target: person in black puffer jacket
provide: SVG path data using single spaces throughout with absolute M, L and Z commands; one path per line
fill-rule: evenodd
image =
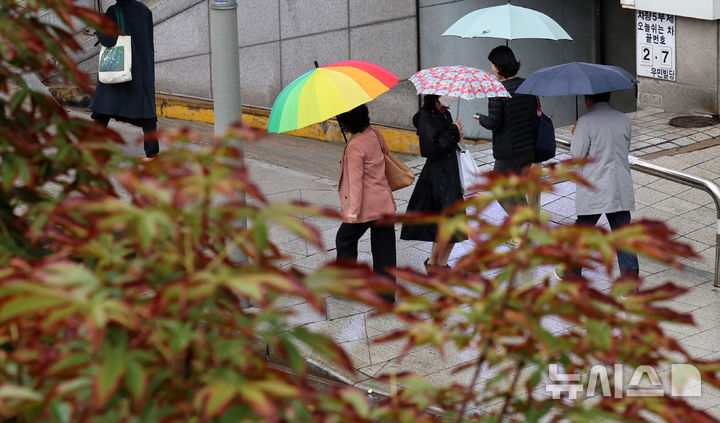
M 536 124 L 539 106 L 539 102 L 536 96 L 520 94 L 515 94 L 516 89 L 521 85 L 524 79 L 516 76 L 520 66 L 511 49 L 506 46 L 498 46 L 491 51 L 488 57 L 492 70 L 500 80 L 512 97 L 497 97 L 489 99 L 488 108 L 488 115 L 475 114 L 475 117 L 483 127 L 492 131 L 492 145 L 495 161 L 494 170 L 499 173 L 519 173 L 525 168 L 533 164 L 537 134 Z M 509 213 L 511 208 L 518 206 L 526 206 L 529 202 L 522 197 L 508 199 L 500 202 L 501 206 Z
M 438 213 L 463 198 L 456 151 L 462 135 L 462 125 L 459 120 L 453 121 L 448 108 L 441 103 L 438 95 L 424 95 L 422 109 L 413 116 L 413 124 L 417 129 L 421 156 L 426 158 L 426 162 L 417 181 L 407 207 L 407 211 Z M 439 245 L 436 241 L 437 235 L 437 224 L 414 225 L 403 224 L 400 237 L 404 240 L 415 240 L 433 242 L 432 250 L 429 258 L 424 263 L 426 270 L 447 267 L 447 263 L 453 244 L 444 251 L 439 251 Z M 464 236 L 458 235 L 451 242 L 458 242 L 464 240 Z

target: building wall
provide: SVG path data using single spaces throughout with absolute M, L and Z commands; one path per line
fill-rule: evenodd
M 439 35 L 460 17 L 479 8 L 505 4 L 503 0 L 238 0 L 238 28 L 242 103 L 248 105 L 270 108 L 280 91 L 297 77 L 313 68 L 315 61 L 324 64 L 347 59 L 361 59 L 377 63 L 396 73 L 401 81 L 393 89 L 370 104 L 371 118 L 374 122 L 402 128 L 412 128 L 411 119 L 419 105 L 413 85 L 406 80 L 418 69 L 444 65 L 462 64 L 489 70 L 487 55 L 494 46 L 505 44 L 505 40 L 484 38 L 464 39 Z M 599 62 L 603 59 L 622 66 L 634 74 L 634 66 L 625 66 L 627 51 L 634 52 L 634 43 L 621 42 L 628 38 L 620 29 L 632 11 L 619 9 L 614 0 L 556 0 L 540 2 L 533 0 L 513 0 L 513 4 L 538 10 L 553 18 L 573 37 L 574 41 L 528 40 L 513 40 L 508 43 L 522 63 L 519 75 L 523 77 L 540 68 L 573 61 Z M 162 92 L 212 99 L 212 81 L 208 0 L 143 0 L 152 9 L 155 22 L 156 88 Z M 543 109 L 560 126 L 572 123 L 576 117 L 576 103 L 579 115 L 585 111 L 582 100 L 571 96 L 542 98 Z M 464 101 L 450 101 L 451 111 L 463 120 L 467 138 L 490 138 L 490 132 L 480 128 L 472 117 L 475 112 L 486 113 L 488 100 Z M 82 69 L 90 74 L 97 71 L 97 47 L 93 36 L 83 41 L 85 51 L 75 56 Z M 635 110 L 634 96 L 625 93 L 616 106 L 626 111 Z M 106 9 L 115 0 L 102 0 L 102 8 Z M 627 31 L 633 31 L 634 14 Z M 600 13 L 607 13 L 607 20 L 599 19 Z M 603 29 L 611 36 L 602 37 Z
M 75 18 L 73 21 L 74 26 L 72 29 L 66 28 L 64 24 L 60 18 L 56 15 L 50 11 L 46 9 L 41 9 L 39 13 L 38 12 L 38 17 L 44 22 L 56 25 L 60 27 L 64 28 L 74 34 L 78 34 L 83 31 L 85 27 L 79 19 Z M 92 8 L 93 0 L 74 0 L 75 5 L 84 7 L 88 8 Z
M 237 9 L 242 103 L 248 105 L 271 108 L 279 92 L 296 78 L 314 67 L 314 61 L 324 64 L 351 59 L 367 60 L 379 64 L 397 74 L 403 82 L 371 103 L 371 118 L 376 122 L 394 126 L 407 127 L 416 104 L 416 96 L 406 80 L 417 70 L 417 50 L 416 7 L 414 0 L 239 0 Z M 212 99 L 208 0 L 151 0 L 144 2 L 152 7 L 155 21 L 156 87 L 158 91 Z M 96 56 L 85 58 L 82 64 L 84 71 L 97 72 Z
M 562 40 L 558 41 L 534 39 L 509 40 L 509 45 L 521 63 L 519 77 L 526 77 L 537 69 L 574 61 L 597 62 L 601 61 L 599 5 L 597 0 L 557 0 L 540 2 L 531 0 L 513 0 L 513 5 L 535 9 L 549 16 L 562 26 L 574 41 Z M 457 20 L 466 14 L 476 9 L 506 4 L 506 0 L 420 0 L 421 68 L 458 64 L 476 67 L 490 71 L 490 66 L 487 57 L 492 48 L 505 43 L 505 39 L 483 38 L 462 39 L 458 37 L 442 37 L 442 33 Z M 474 112 L 487 113 L 487 99 L 450 102 L 454 115 L 460 106 L 459 116 L 464 123 L 466 135 L 472 138 L 490 138 L 492 133 L 480 127 L 472 117 Z M 541 98 L 544 111 L 552 117 L 556 127 L 572 123 L 576 118 L 576 98 L 572 96 Z M 634 97 L 625 100 L 624 108 L 634 109 Z M 578 114 L 583 115 L 584 103 L 579 99 Z M 634 74 L 634 66 L 626 69 Z M 627 29 L 632 34 L 633 26 Z
M 210 98 L 209 30 L 207 8 L 207 0 L 147 0 L 143 1 L 153 11 L 156 70 L 156 89 L 160 91 L 206 98 Z M 84 50 L 74 55 L 82 71 L 92 74 L 97 74 L 99 46 L 95 44 L 97 40 L 95 36 L 85 36 L 81 34 L 77 37 Z M 113 4 L 115 0 L 101 0 L 101 8 L 103 12 Z M 92 4 L 92 0 L 85 1 Z
M 644 77 L 640 77 L 638 107 L 658 107 L 673 113 L 692 114 L 697 113 L 718 114 L 718 40 L 720 35 L 718 31 L 718 21 L 689 18 L 677 16 L 676 21 L 676 63 L 677 81 L 673 82 Z
M 636 75 L 636 48 L 634 42 L 627 42 L 635 39 L 635 11 L 622 8 L 618 0 L 601 0 L 600 6 L 601 26 L 601 55 L 599 63 L 610 65 L 620 66 L 632 74 Z M 613 93 L 610 102 L 611 106 L 624 112 L 632 112 L 637 109 L 636 96 L 635 90 L 621 90 Z

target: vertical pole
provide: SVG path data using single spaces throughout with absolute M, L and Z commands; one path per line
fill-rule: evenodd
M 210 30 L 212 87 L 214 107 L 214 134 L 222 136 L 232 124 L 241 121 L 242 113 L 242 108 L 240 86 L 239 53 L 237 10 L 237 0 L 210 0 L 209 16 L 210 20 Z M 233 248 L 229 255 L 230 260 L 236 263 L 243 263 L 247 261 L 247 255 L 239 248 Z M 247 227 L 247 222 L 243 219 L 235 223 L 240 231 Z M 245 193 L 239 193 L 241 203 L 245 203 Z M 242 152 L 242 140 L 237 140 L 240 149 Z M 243 165 L 242 154 L 238 164 Z M 243 307 L 249 304 L 243 303 Z
M 718 89 L 716 93 L 716 102 L 715 111 L 713 114 L 715 118 L 716 115 L 720 115 L 720 89 Z M 637 105 L 638 94 L 639 84 L 639 80 L 635 87 L 635 91 L 636 107 Z M 718 38 L 716 40 L 716 45 L 720 47 L 720 34 L 718 34 Z M 720 68 L 720 56 L 716 62 L 718 70 Z M 720 74 L 718 74 L 716 79 L 717 83 L 720 83 Z M 717 29 L 720 29 L 720 21 L 716 21 L 717 23 Z
M 714 197 L 716 205 L 716 235 L 715 256 L 714 287 L 716 288 L 720 288 L 720 199 L 716 199 L 712 192 L 709 193 Z M 720 115 L 720 90 L 717 91 L 717 100 L 716 113 Z M 635 86 L 636 95 L 635 96 L 637 103 L 638 95 L 639 80 Z M 720 34 L 716 42 L 720 45 Z M 719 74 L 716 81 L 720 82 L 720 76 Z M 718 29 L 720 29 L 720 21 L 718 21 Z M 720 66 L 720 58 L 718 58 L 718 66 Z
M 211 0 L 210 7 L 210 31 L 211 51 L 212 85 L 214 104 L 214 131 L 216 135 L 224 135 L 226 131 L 232 124 L 241 120 L 240 75 L 239 66 L 237 8 L 237 0 Z
M 577 98 L 580 96 L 576 95 L 574 99 L 575 99 L 575 111 L 576 117 L 575 121 L 577 121 L 579 118 L 579 108 L 578 103 L 579 99 Z
M 420 4 L 420 0 L 416 0 L 415 4 L 416 18 L 416 57 L 417 65 L 416 70 L 419 71 L 423 68 L 421 68 L 422 63 L 421 58 L 421 37 L 420 15 L 421 9 Z M 418 110 L 422 109 L 422 95 L 418 95 Z
M 715 253 L 716 251 L 715 259 L 715 263 L 714 282 L 713 286 L 719 289 L 720 285 L 720 205 L 716 204 L 716 208 L 718 208 L 718 216 L 716 220 L 716 240 Z

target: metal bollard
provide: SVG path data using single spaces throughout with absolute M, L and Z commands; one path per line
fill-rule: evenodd
M 239 53 L 237 10 L 237 0 L 211 0 L 209 5 L 211 50 L 212 82 L 215 121 L 214 126 L 214 133 L 222 136 L 233 123 L 241 121 L 242 113 L 242 108 L 240 86 Z M 236 263 L 243 263 L 248 261 L 246 254 L 239 248 L 235 248 L 230 252 L 229 259 Z M 244 219 L 236 223 L 238 228 L 246 228 L 247 223 Z M 240 306 L 247 308 L 250 304 L 244 299 Z M 241 201 L 245 201 L 244 193 L 240 193 Z

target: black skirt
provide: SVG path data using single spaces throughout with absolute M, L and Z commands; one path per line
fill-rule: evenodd
M 459 180 L 459 173 L 456 154 L 454 152 L 438 159 L 426 161 L 415 186 L 407 207 L 408 212 L 413 211 L 431 213 L 438 213 L 463 198 L 461 186 Z M 403 224 L 400 237 L 404 240 L 413 240 L 435 242 L 437 237 L 437 224 L 414 225 Z M 468 238 L 463 234 L 457 234 L 450 242 L 461 242 Z

